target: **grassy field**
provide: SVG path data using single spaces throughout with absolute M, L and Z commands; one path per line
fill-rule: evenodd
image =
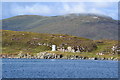
M 113 47 L 113 46 L 118 44 L 118 41 L 112 40 L 92 40 L 80 37 L 73 36 L 65 34 L 66 35 L 62 34 L 48 34 L 28 32 L 15 31 L 3 30 L 2 31 L 2 52 L 1 54 L 13 55 L 17 55 L 22 51 L 24 53 L 33 54 L 31 55 L 36 55 L 36 53 L 48 51 L 47 52 L 58 54 L 61 54 L 65 56 L 75 55 L 89 57 L 107 57 L 105 58 L 114 57 L 118 57 L 118 55 L 117 54 L 113 55 L 112 56 L 113 52 L 111 48 Z M 52 52 L 51 49 L 51 45 L 54 45 L 52 44 L 59 46 L 63 45 L 64 47 L 71 46 L 76 46 L 81 45 L 79 46 L 85 47 L 91 51 L 87 52 L 81 52 L 77 53 L 76 51 L 76 53 L 68 52 L 62 52 L 58 51 Z M 97 53 L 101 53 L 100 52 L 104 53 L 104 55 L 96 55 Z

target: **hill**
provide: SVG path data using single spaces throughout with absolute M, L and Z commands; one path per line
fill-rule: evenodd
M 84 38 L 74 36 L 59 34 L 47 34 L 37 33 L 27 32 L 11 31 L 3 30 L 2 33 L 2 41 L 3 53 L 6 53 L 6 50 L 8 54 L 9 53 L 14 53 L 15 51 L 17 52 L 18 50 L 18 52 L 22 50 L 25 51 L 32 53 L 39 52 L 47 50 L 51 50 L 51 46 L 54 45 L 63 47 L 72 46 L 76 46 L 81 45 L 83 47 L 87 47 L 85 48 L 89 47 L 90 52 L 91 51 L 95 49 L 96 47 L 94 46 L 96 46 L 94 42 L 91 40 Z M 8 49 L 9 49 L 11 50 L 7 50 Z M 13 52 L 12 51 L 13 49 Z
M 22 31 L 28 31 L 33 32 L 46 33 L 63 34 L 67 34 L 80 37 L 84 37 L 86 38 L 98 40 L 99 39 L 110 39 L 117 40 L 118 34 L 118 21 L 112 19 L 112 18 L 104 16 L 92 14 L 70 14 L 66 15 L 54 16 L 49 17 L 45 16 L 29 15 L 25 15 L 17 16 L 10 18 L 2 20 L 2 28 L 5 30 Z
M 2 53 L 0 54 L 4 55 L 8 55 L 12 56 L 13 55 L 17 55 L 22 52 L 24 54 L 28 54 L 35 55 L 40 52 L 50 51 L 49 52 L 51 53 L 52 45 L 56 45 L 60 50 L 60 48 L 63 49 L 63 48 L 67 50 L 67 48 L 71 46 L 75 50 L 79 45 L 79 48 L 82 48 L 80 52 L 65 52 L 61 51 L 53 52 L 57 54 L 68 55 L 75 55 L 91 57 L 96 56 L 100 57 L 100 55 L 95 55 L 99 53 L 105 54 L 101 56 L 105 57 L 108 57 L 117 56 L 116 51 L 113 51 L 112 48 L 113 46 L 117 46 L 117 41 L 111 40 L 92 40 L 80 37 L 73 36 L 69 35 L 59 34 L 54 34 L 40 33 L 26 32 L 16 31 L 2 30 Z

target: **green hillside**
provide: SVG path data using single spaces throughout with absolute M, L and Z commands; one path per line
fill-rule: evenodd
M 26 27 L 30 24 L 36 22 L 42 19 L 45 19 L 47 17 L 35 15 L 24 15 L 22 16 L 16 16 L 18 17 L 14 16 L 16 17 L 10 17 L 12 18 L 5 19 L 1 21 L 2 23 L 2 27 L 7 30 L 11 30 L 18 31 L 23 30 L 30 29 L 30 27 Z
M 21 31 L 25 31 L 36 32 L 43 33 L 66 34 L 75 36 L 88 38 L 91 39 L 110 39 L 117 40 L 118 34 L 118 25 L 117 21 L 112 19 L 112 18 L 104 16 L 97 15 L 93 14 L 70 14 L 68 15 L 55 16 L 49 17 L 44 16 L 30 15 L 25 15 L 17 16 L 10 18 L 2 20 L 3 24 L 2 23 L 2 28 L 5 30 Z
M 15 31 L 3 30 L 2 31 L 2 53 L 0 54 L 7 55 L 17 55 L 21 52 L 26 53 L 33 55 L 36 55 L 36 53 L 48 51 L 49 52 L 54 53 L 52 52 L 51 51 L 51 45 L 57 45 L 57 47 L 61 47 L 59 46 L 63 45 L 61 46 L 67 48 L 69 46 L 80 46 L 85 48 L 85 51 L 83 52 L 78 52 L 74 53 L 70 52 L 58 52 L 60 51 L 55 52 L 53 52 L 57 54 L 70 55 L 75 55 L 86 56 L 90 57 L 97 56 L 96 54 L 101 52 L 104 53 L 103 57 L 109 57 L 114 56 L 117 57 L 117 56 L 116 52 L 113 56 L 113 54 L 114 53 L 111 48 L 114 46 L 116 46 L 118 42 L 113 40 L 94 40 L 94 41 L 92 40 L 80 37 L 73 36 L 69 35 L 59 34 L 48 34 L 28 32 Z M 82 54 L 83 53 L 85 54 Z
M 59 46 L 63 44 L 67 44 L 67 46 L 74 46 L 78 45 L 85 46 L 87 47 L 88 45 L 91 49 L 92 50 L 94 49 L 95 43 L 91 40 L 84 38 L 74 36 L 59 34 L 47 34 L 37 33 L 27 32 L 23 32 L 11 31 L 3 30 L 2 35 L 3 36 L 2 39 L 3 53 L 13 53 L 18 51 L 18 52 L 22 50 L 25 51 L 27 51 L 31 53 L 35 53 L 46 50 L 51 50 L 51 46 L 50 48 L 51 45 L 55 45 Z M 48 44 L 48 46 L 47 46 L 43 44 Z M 10 49 L 10 51 L 8 50 L 6 49 Z M 42 45 L 39 45 L 40 44 Z

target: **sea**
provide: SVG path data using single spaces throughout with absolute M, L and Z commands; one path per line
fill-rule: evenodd
M 2 78 L 118 78 L 118 61 L 102 60 L 75 60 L 59 59 L 2 59 Z

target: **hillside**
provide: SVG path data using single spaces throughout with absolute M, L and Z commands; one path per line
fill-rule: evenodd
M 72 46 L 70 47 L 75 47 L 80 46 L 78 47 L 85 49 L 79 52 L 67 52 L 69 51 L 65 52 L 61 51 L 53 52 L 57 54 L 68 55 L 73 55 L 71 56 L 75 55 L 91 57 L 96 56 L 100 56 L 96 54 L 98 53 L 102 53 L 104 54 L 103 57 L 106 57 L 117 56 L 116 51 L 112 51 L 112 49 L 110 49 L 114 46 L 117 46 L 117 41 L 111 40 L 94 40 L 94 41 L 92 40 L 80 37 L 73 36 L 61 34 L 48 34 L 28 32 L 15 31 L 3 30 L 2 31 L 2 55 L 17 55 L 22 52 L 24 54 L 28 54 L 35 55 L 40 52 L 44 52 L 47 51 L 51 53 L 54 53 L 50 50 L 52 49 L 51 47 L 52 45 L 56 45 L 59 48 L 63 48 L 63 46 L 66 50 L 68 48 L 66 47 Z
M 99 15 L 91 14 L 68 14 L 70 15 L 53 16 L 49 17 L 45 16 L 29 15 L 25 15 L 17 16 L 10 18 L 2 20 L 3 23 L 2 28 L 5 30 L 22 31 L 28 31 L 32 32 L 47 33 L 62 34 L 66 34 L 80 37 L 84 37 L 86 38 L 98 40 L 99 39 L 110 39 L 117 40 L 118 34 L 118 22 L 109 17 Z
M 2 37 L 3 35 L 2 39 L 3 53 L 13 53 L 16 51 L 17 52 L 18 50 L 18 52 L 22 50 L 25 51 L 32 53 L 39 52 L 47 50 L 50 50 L 51 52 L 51 45 L 56 45 L 60 47 L 60 46 L 63 47 L 72 46 L 76 46 L 80 45 L 87 48 L 88 46 L 91 51 L 95 49 L 96 47 L 95 48 L 95 43 L 91 40 L 84 38 L 74 36 L 59 34 L 45 34 L 39 33 L 25 32 L 11 31 L 3 30 L 2 33 Z M 8 50 L 6 49 L 10 49 L 10 51 Z M 13 52 L 12 51 L 13 49 Z

